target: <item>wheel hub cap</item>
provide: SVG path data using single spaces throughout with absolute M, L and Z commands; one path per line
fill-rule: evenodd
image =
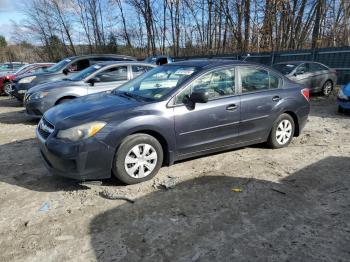
M 142 178 L 150 175 L 156 166 L 158 157 L 155 149 L 151 145 L 147 144 L 140 144 L 135 146 L 130 150 L 126 156 L 125 161 L 125 169 L 128 175 L 134 178 Z
M 276 139 L 279 144 L 282 145 L 286 144 L 290 139 L 292 134 L 292 125 L 290 121 L 288 120 L 284 120 L 282 121 L 281 121 L 277 128 L 276 135 Z

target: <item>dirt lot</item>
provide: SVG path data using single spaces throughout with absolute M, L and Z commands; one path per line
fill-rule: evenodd
M 350 261 L 350 115 L 337 115 L 334 99 L 313 98 L 311 115 L 303 134 L 286 149 L 272 150 L 260 146 L 256 146 L 186 161 L 163 169 L 153 181 L 131 186 L 124 186 L 113 179 L 99 183 L 79 183 L 61 178 L 50 176 L 42 164 L 34 137 L 35 122 L 28 120 L 17 102 L 3 97 L 0 102 L 0 261 L 186 261 Z M 113 194 L 122 195 L 134 199 L 135 203 L 119 200 L 107 200 L 99 194 L 104 191 Z M 172 189 L 165 189 L 163 185 L 175 182 Z M 239 188 L 243 192 L 234 192 L 232 188 Z

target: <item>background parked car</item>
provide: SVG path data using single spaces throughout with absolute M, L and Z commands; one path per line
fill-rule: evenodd
M 81 96 L 110 90 L 114 89 L 128 81 L 156 67 L 156 65 L 149 64 L 141 62 L 103 62 L 105 63 L 96 64 L 65 80 L 57 81 L 39 85 L 32 88 L 27 92 L 24 101 L 27 114 L 33 117 L 40 117 L 50 108 L 54 106 L 71 100 Z
M 11 73 L 15 71 L 19 68 L 28 63 L 20 62 L 10 62 L 6 63 L 0 64 L 0 76 L 5 75 Z
M 285 62 L 274 64 L 273 68 L 279 71 L 290 79 L 296 82 L 301 84 L 307 88 L 314 93 L 318 92 L 322 92 L 323 95 L 328 96 L 330 95 L 337 82 L 337 77 L 336 70 L 330 68 L 323 64 L 317 62 L 301 61 L 293 61 L 289 62 Z
M 116 55 L 110 54 L 98 54 L 96 55 L 89 55 L 77 56 L 64 59 L 48 69 L 44 72 L 28 74 L 23 75 L 14 79 L 12 86 L 11 95 L 22 101 L 26 92 L 32 87 L 39 84 L 49 82 L 61 80 L 65 78 L 69 77 L 87 68 L 92 65 L 102 62 L 109 61 L 133 61 L 137 59 L 129 56 Z
M 341 87 L 339 91 L 337 96 L 338 112 L 343 113 L 346 111 L 350 110 L 350 83 L 348 83 L 348 84 Z
M 157 65 L 161 65 L 170 63 L 174 62 L 173 58 L 172 58 L 168 56 L 150 56 L 152 57 L 147 57 L 144 61 L 144 62 L 149 63 L 155 64 Z
M 25 74 L 39 72 L 52 66 L 55 63 L 34 63 L 32 64 L 28 64 L 23 66 L 19 68 L 14 72 L 3 76 L 0 76 L 0 94 L 5 94 L 9 95 L 11 90 L 11 84 L 15 77 Z
M 272 148 L 279 148 L 287 146 L 294 136 L 298 136 L 305 124 L 310 110 L 308 99 L 309 90 L 291 81 L 271 68 L 239 61 L 212 60 L 194 61 L 189 60 L 160 66 L 126 83 L 112 92 L 95 94 L 79 98 L 72 102 L 56 106 L 45 113 L 37 128 L 37 135 L 42 155 L 48 169 L 54 174 L 77 179 L 100 179 L 110 177 L 112 172 L 119 179 L 128 184 L 138 183 L 153 178 L 164 163 L 170 165 L 179 160 L 223 150 L 267 141 Z

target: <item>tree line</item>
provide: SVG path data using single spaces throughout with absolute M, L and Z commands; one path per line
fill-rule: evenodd
M 225 54 L 235 52 L 249 52 L 274 51 L 309 48 L 349 46 L 350 40 L 349 31 L 350 5 L 349 0 L 185 0 L 28 0 L 23 9 L 25 19 L 19 23 L 13 23 L 14 28 L 11 40 L 17 43 L 17 47 L 23 45 L 30 48 L 40 60 L 55 61 L 67 56 L 85 53 L 97 53 L 104 52 L 125 54 L 141 57 L 159 54 L 175 56 Z

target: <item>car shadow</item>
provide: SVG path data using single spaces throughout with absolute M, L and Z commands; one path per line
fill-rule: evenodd
M 0 182 L 14 185 L 35 191 L 44 192 L 67 191 L 82 190 L 89 189 L 89 186 L 83 184 L 78 181 L 61 177 L 50 175 L 46 168 L 40 155 L 37 143 L 35 139 L 27 139 L 25 140 L 17 141 L 2 145 L 0 145 L 0 171 Z M 108 179 L 98 183 L 105 186 L 117 186 L 122 184 L 113 178 L 112 179 Z
M 39 121 L 39 119 L 33 118 L 30 117 L 25 114 L 25 110 L 21 110 L 19 111 L 13 111 L 4 113 L 0 113 L 0 123 L 7 124 L 22 124 L 33 125 L 37 125 Z
M 220 173 L 201 177 L 177 184 L 173 189 L 156 191 L 138 199 L 134 204 L 127 203 L 100 214 L 93 219 L 90 225 L 91 244 L 98 261 L 350 261 L 350 252 L 348 245 L 350 238 L 350 157 L 329 157 L 304 168 L 277 183 L 262 180 L 220 176 Z
M 350 115 L 350 112 L 344 113 L 338 113 L 337 111 L 338 107 L 336 101 L 336 95 L 332 95 L 328 97 L 320 96 L 312 96 L 310 100 L 311 109 L 310 114 L 310 116 L 314 116 L 323 118 L 327 118 L 348 119 Z
M 1 98 L 0 96 L 0 107 L 21 107 L 23 106 L 22 102 L 14 98 L 6 96 L 2 96 Z

